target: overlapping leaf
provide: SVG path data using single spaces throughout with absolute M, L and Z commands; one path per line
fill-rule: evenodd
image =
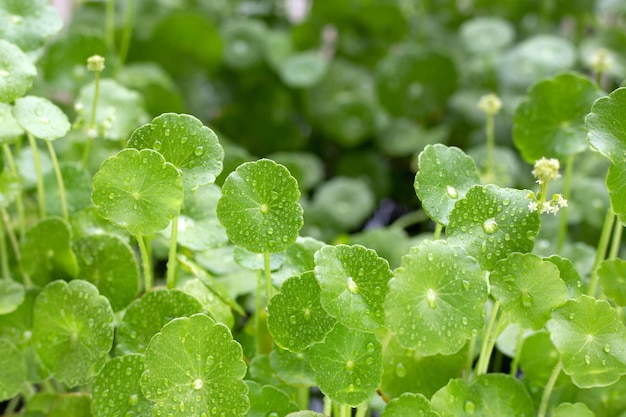
M 3 1 L 0 5 L 0 38 L 13 42 L 25 51 L 31 51 L 41 47 L 46 39 L 55 34 L 62 28 L 62 21 L 58 10 L 45 0 L 21 0 L 19 1 Z
M 406 417 L 419 415 L 421 417 L 437 417 L 440 415 L 433 410 L 428 399 L 421 394 L 405 393 L 389 402 L 385 407 L 380 417 Z
M 35 67 L 27 56 L 18 46 L 4 39 L 0 39 L 0 55 L 4 57 L 0 64 L 0 102 L 5 103 L 12 103 L 16 98 L 24 96 L 30 88 L 37 71 Z
M 22 128 L 31 134 L 35 137 L 49 141 L 65 136 L 71 127 L 67 117 L 60 108 L 45 98 L 33 96 L 26 96 L 15 100 L 15 104 L 13 110 L 13 115 Z
M 2 371 L 0 374 L 0 401 L 9 400 L 20 392 L 23 384 L 27 381 L 27 368 L 23 353 L 12 343 L 8 339 L 0 338 L 0 368 Z

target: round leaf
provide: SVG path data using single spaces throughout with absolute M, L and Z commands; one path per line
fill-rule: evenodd
M 296 239 L 303 224 L 303 211 L 298 202 L 300 195 L 297 183 L 285 167 L 267 159 L 262 159 L 257 161 L 244 163 L 227 177 L 222 188 L 222 198 L 218 201 L 217 212 L 218 218 L 233 243 L 254 252 L 281 252 L 291 245 Z
M 250 408 L 245 417 L 256 417 L 283 416 L 291 412 L 295 412 L 299 409 L 296 404 L 292 402 L 288 395 L 283 391 L 273 386 L 268 385 L 261 387 L 258 383 L 251 381 L 245 381 L 249 389 Z
M 166 413 L 173 417 L 205 414 L 210 415 L 220 414 L 226 417 L 244 416 L 249 407 L 248 388 L 242 380 L 246 373 L 246 365 L 243 360 L 241 347 L 232 337 L 227 327 L 216 323 L 203 313 L 186 318 L 177 318 L 168 323 L 152 339 L 146 349 L 144 361 L 145 369 L 140 382 L 143 393 L 147 399 L 154 402 L 153 414 Z
M 305 272 L 314 270 L 314 255 L 325 243 L 310 237 L 298 237 L 295 243 L 288 248 L 283 254 L 284 260 L 279 270 L 271 275 L 273 280 L 281 282 L 290 277 L 300 275 Z
M 369 398 L 381 384 L 382 370 L 382 346 L 373 334 L 350 329 L 337 324 L 322 343 L 313 345 L 309 351 L 309 362 L 315 372 L 317 384 L 322 392 L 336 403 L 356 406 Z
M 62 27 L 62 21 L 58 11 L 47 0 L 22 0 L 18 1 L 3 1 L 0 5 L 0 38 L 13 42 L 25 51 L 30 51 L 41 47 L 46 39 L 60 31 Z
M 20 264 L 24 273 L 28 274 L 34 284 L 42 287 L 52 280 L 59 278 L 72 278 L 77 276 L 78 270 L 77 260 L 71 248 L 71 229 L 66 222 L 58 218 L 47 218 L 40 221 L 26 231 L 24 239 L 21 244 L 21 250 L 22 256 Z
M 116 351 L 124 353 L 143 353 L 150 339 L 167 323 L 174 318 L 188 316 L 199 312 L 203 309 L 197 299 L 190 295 L 176 290 L 159 290 L 146 293 L 140 298 L 136 300 L 129 305 L 119 326 L 116 337 L 117 344 Z
M 392 400 L 387 404 L 380 417 L 438 417 L 439 415 L 432 408 L 428 399 L 421 394 L 406 393 Z
M 140 151 L 133 149 L 125 149 L 104 161 L 93 179 L 93 190 L 92 199 L 100 215 L 119 226 L 127 228 L 132 235 L 149 235 L 164 229 L 175 216 L 179 213 L 183 198 L 182 178 L 180 172 L 157 152 L 151 149 L 144 149 Z
M 76 254 L 81 278 L 94 284 L 102 295 L 106 296 L 110 301 L 113 311 L 119 311 L 126 307 L 137 295 L 139 291 L 139 272 L 136 257 L 131 247 L 117 236 L 105 234 L 100 234 L 83 237 L 73 242 L 73 248 Z
M 511 322 L 516 323 L 523 327 L 538 330 L 542 328 L 550 317 L 551 310 L 565 302 L 566 290 L 566 285 L 560 277 L 558 268 L 551 262 L 542 260 L 538 255 L 514 253 L 496 263 L 495 269 L 490 273 L 489 278 L 491 294 L 499 301 Z
M 2 70 L 0 69 L 0 144 L 12 144 L 25 132 L 15 119 L 12 113 L 12 106 L 2 103 L 2 91 L 4 87 L 2 85 Z M 2 50 L 2 41 L 0 38 L 0 54 Z M 0 68 L 3 65 L 0 62 Z
M 609 191 L 612 209 L 619 217 L 622 222 L 626 222 L 626 187 L 623 186 L 626 182 L 626 159 L 623 158 L 615 163 L 610 165 L 609 168 L 606 181 L 606 185 Z
M 322 341 L 328 332 L 332 329 L 336 322 L 322 307 L 320 300 L 320 287 L 314 276 L 313 272 L 307 272 L 299 276 L 295 276 L 286 280 L 281 287 L 281 292 L 272 297 L 268 305 L 268 316 L 267 323 L 268 329 L 276 344 L 293 352 L 298 352 L 308 347 L 314 343 Z
M 459 34 L 465 49 L 475 54 L 490 54 L 503 49 L 511 44 L 515 36 L 515 29 L 510 21 L 497 17 L 477 17 L 467 21 L 460 27 Z
M 566 73 L 536 83 L 530 90 L 525 99 L 516 109 L 514 118 L 513 139 L 517 147 L 526 161 L 531 163 L 543 157 L 556 158 L 564 162 L 569 156 L 579 153 L 587 149 L 586 133 L 584 119 L 594 101 L 600 97 L 600 92 L 594 83 L 587 77 L 571 73 Z
M 279 70 L 279 75 L 285 84 L 293 88 L 308 88 L 313 86 L 319 82 L 324 76 L 328 68 L 328 64 L 324 57 L 317 52 L 301 52 L 290 55 L 280 63 Z
M 90 393 L 74 392 L 62 394 L 57 396 L 52 403 L 49 412 L 47 409 L 46 417 L 63 417 L 67 416 L 78 417 L 92 417 L 91 410 L 91 397 Z
M 309 387 L 315 385 L 315 375 L 309 363 L 307 352 L 299 352 L 295 353 L 281 348 L 276 348 L 271 351 L 269 356 L 271 367 L 276 373 L 279 378 L 290 385 Z
M 539 233 L 540 220 L 538 212 L 531 212 L 528 207 L 529 201 L 527 191 L 505 188 L 500 188 L 494 185 L 473 186 L 467 193 L 465 198 L 458 201 L 451 212 L 449 218 L 450 222 L 446 231 L 450 244 L 462 245 L 470 256 L 474 256 L 484 270 L 492 270 L 499 259 L 505 258 L 512 252 L 529 252 L 533 249 L 535 236 Z
M 71 127 L 68 119 L 61 109 L 47 99 L 33 96 L 26 96 L 15 100 L 15 104 L 13 110 L 13 115 L 22 128 L 37 138 L 52 141 L 58 138 L 65 136 Z
M 553 417 L 595 417 L 595 415 L 585 404 L 581 403 L 562 403 L 554 410 Z
M 139 149 L 150 148 L 160 152 L 165 158 L 182 172 L 185 194 L 188 195 L 199 186 L 214 183 L 216 176 L 221 172 L 224 152 L 218 141 L 216 134 L 199 120 L 192 116 L 183 114 L 166 113 L 154 118 L 151 123 L 145 124 L 133 132 L 128 142 L 128 147 Z
M 598 99 L 593 105 L 590 113 L 585 117 L 585 122 L 588 133 L 587 137 L 592 147 L 608 158 L 615 164 L 620 164 L 623 160 L 626 149 L 626 132 L 621 122 L 624 117 L 624 109 L 626 109 L 626 87 L 615 89 L 609 96 Z
M 8 340 L 0 337 L 0 368 L 2 371 L 0 374 L 0 401 L 8 400 L 20 393 L 23 385 L 27 380 L 27 369 L 25 360 L 22 352 Z
M 91 174 L 87 171 L 73 164 L 69 164 L 60 163 L 61 174 L 65 188 L 65 196 L 69 213 L 72 214 L 92 206 L 91 197 L 92 190 L 91 185 Z M 44 187 L 46 198 L 46 209 L 48 214 L 62 216 L 61 199 L 57 178 L 54 171 L 49 171 L 44 177 Z
M 432 396 L 431 401 L 432 407 L 443 417 L 466 417 L 476 415 L 483 416 L 483 410 L 482 399 L 479 390 L 475 387 L 471 385 L 466 381 L 461 379 L 451 379 L 446 386 L 442 388 Z
M 16 98 L 21 97 L 30 89 L 34 78 L 37 74 L 37 70 L 28 57 L 19 47 L 3 39 L 0 39 L 0 56 L 4 57 L 0 63 L 0 102 L 5 103 L 12 103 Z M 3 136 L 7 133 L 2 133 Z
M 0 315 L 8 314 L 16 310 L 24 300 L 25 294 L 25 290 L 23 285 L 8 278 L 0 279 Z
M 62 281 L 55 281 L 47 285 L 39 295 L 35 303 L 33 329 L 36 350 L 44 365 L 61 381 L 71 387 L 87 383 L 98 374 L 108 359 L 108 355 L 113 343 L 114 317 L 108 300 L 99 294 L 97 288 L 90 283 L 80 280 L 74 280 L 69 283 Z
M 447 147 L 440 144 L 427 146 L 420 154 L 418 160 L 419 170 L 415 177 L 414 186 L 417 196 L 421 200 L 423 208 L 430 218 L 443 225 L 447 225 L 449 214 L 457 200 L 464 197 L 468 190 L 473 186 L 480 183 L 480 178 L 473 160 L 461 150 L 455 147 Z
M 475 259 L 467 255 L 462 248 L 448 244 L 444 241 L 424 241 L 419 246 L 413 247 L 409 253 L 402 258 L 401 266 L 394 271 L 394 276 L 389 283 L 389 293 L 384 304 L 387 326 L 396 336 L 400 344 L 409 349 L 414 349 L 423 355 L 444 354 L 452 354 L 458 352 L 468 340 L 476 334 L 484 325 L 484 306 L 487 299 L 487 283 Z
M 375 197 L 371 188 L 362 178 L 334 177 L 334 178 L 321 184 L 317 189 L 314 198 L 312 209 L 319 213 L 321 220 L 325 223 L 342 230 L 351 230 L 356 228 L 372 215 L 376 204 Z
M 344 325 L 352 329 L 373 332 L 384 324 L 383 303 L 388 291 L 388 282 L 392 275 L 387 261 L 380 257 L 372 250 L 359 245 L 342 245 L 332 246 L 328 245 L 321 248 L 315 255 L 315 275 L 321 287 L 320 300 L 324 310 Z
M 152 404 L 143 396 L 139 384 L 140 378 L 144 370 L 143 355 L 135 354 L 116 357 L 109 361 L 102 370 L 93 383 L 92 392 L 93 399 L 91 409 L 94 417 L 107 417 L 144 416 L 151 415 Z
M 22 191 L 22 179 L 18 176 L 13 174 L 9 171 L 0 169 L 0 208 L 6 208 L 15 201 Z
M 621 259 L 603 260 L 597 272 L 599 277 L 600 283 L 603 289 L 604 294 L 617 304 L 618 306 L 626 306 L 626 261 Z
M 580 388 L 587 388 L 605 386 L 615 383 L 622 375 L 626 374 L 626 329 L 619 318 L 616 310 L 612 308 L 608 302 L 600 301 L 588 296 L 584 295 L 575 300 L 569 300 L 563 305 L 554 311 L 551 318 L 546 325 L 550 333 L 551 339 L 560 354 L 564 372 L 571 376 L 573 382 Z

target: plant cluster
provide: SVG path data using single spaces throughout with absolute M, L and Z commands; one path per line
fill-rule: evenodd
M 626 203 L 626 90 L 615 84 L 626 77 L 625 7 L 618 3 L 552 0 L 529 12 L 526 4 L 488 0 L 419 2 L 402 1 L 138 0 L 78 1 L 64 29 L 60 13 L 45 0 L 0 0 L 0 398 L 5 416 L 153 416 L 250 417 L 563 416 L 574 417 L 626 415 L 626 332 L 622 306 L 626 305 L 626 267 L 621 242 Z

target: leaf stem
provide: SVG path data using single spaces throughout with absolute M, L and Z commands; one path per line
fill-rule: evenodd
M 21 258 L 20 246 L 18 241 L 11 226 L 9 216 L 5 208 L 0 208 L 0 214 L 2 218 L 2 223 L 4 223 L 4 228 L 9 238 L 16 260 L 19 262 Z
M 606 214 L 598 245 L 588 289 L 587 294 L 595 298 L 599 277 L 597 271 L 602 260 L 604 260 L 607 250 L 614 221 L 616 217 L 611 208 L 609 207 Z
M 365 401 L 358 406 L 356 412 L 355 417 L 365 417 L 367 413 L 368 409 L 368 403 L 369 402 Z
M 436 223 L 435 229 L 433 235 L 433 240 L 439 240 L 440 238 L 443 227 L 443 225 L 437 222 Z
M 261 319 L 260 314 L 262 307 L 262 295 L 261 297 L 262 289 L 262 275 L 260 269 L 257 272 L 257 286 L 256 291 L 255 302 L 256 314 L 254 315 L 255 319 L 255 336 L 257 355 L 262 354 L 263 350 L 261 339 Z
M 106 33 L 105 38 L 107 49 L 110 51 L 114 51 L 115 47 L 114 37 L 115 33 L 115 0 L 107 0 L 106 9 Z
M 538 417 L 545 417 L 550 397 L 555 384 L 558 377 L 562 369 L 562 363 L 559 361 L 553 370 L 545 386 L 537 416 Z
M 135 235 L 139 248 L 142 260 L 142 266 L 144 278 L 144 291 L 147 292 L 151 290 L 153 285 L 153 278 L 151 262 L 151 257 L 147 249 L 143 236 L 138 234 L 139 235 Z
M 623 229 L 624 226 L 618 216 L 615 221 L 614 228 L 613 236 L 612 240 L 609 254 L 608 259 L 616 259 L 619 253 L 620 246 Z
M 0 222 L 0 264 L 2 275 L 0 278 L 6 278 L 4 279 L 10 278 L 11 275 L 8 263 L 8 254 L 6 245 L 5 234 L 5 230 L 3 226 L 3 222 Z
M 491 351 L 489 348 L 491 337 L 497 318 L 500 305 L 500 301 L 495 301 L 491 312 L 491 316 L 488 324 L 483 336 L 479 358 L 476 367 L 475 371 L 476 375 L 480 375 L 486 373 L 488 368 L 489 360 L 491 355 Z
M 51 159 L 56 178 L 58 184 L 60 201 L 63 218 L 67 221 L 69 221 L 69 214 L 68 210 L 66 192 L 62 174 L 55 150 L 53 145 L 51 141 L 46 141 L 47 146 Z
M 25 213 L 22 195 L 23 194 L 19 193 L 16 199 L 16 206 L 18 213 L 20 233 L 20 239 L 23 239 L 25 233 L 26 227 L 26 222 Z M 12 174 L 18 178 L 20 177 L 12 154 L 11 149 L 7 144 L 3 144 L 3 149 L 9 166 Z
M 330 416 L 332 412 L 332 401 L 328 396 L 324 396 L 323 401 L 324 406 L 323 407 L 323 412 L 324 416 Z
M 350 406 L 341 404 L 339 410 L 339 416 L 342 417 L 349 417 L 351 408 Z
M 170 245 L 168 257 L 167 268 L 167 276 L 166 283 L 168 289 L 173 289 L 176 283 L 177 251 L 177 236 L 179 215 L 176 215 L 171 223 L 171 232 Z
M 87 140 L 85 146 L 83 150 L 82 161 L 82 168 L 87 169 L 89 158 L 90 151 L 93 140 L 95 136 L 97 136 L 96 128 L 96 124 L 97 106 L 99 100 L 100 80 L 100 71 L 95 71 L 94 88 L 94 93 L 91 112 L 89 125 L 87 129 Z
M 495 179 L 494 170 L 494 160 L 495 138 L 495 130 L 494 128 L 495 114 L 491 112 L 487 112 L 486 117 L 486 149 L 485 176 L 489 181 L 493 181 Z
M 510 374 L 512 377 L 516 377 L 517 372 L 523 346 L 524 338 L 524 330 L 520 327 L 517 341 L 515 355 L 511 363 L 510 368 Z
M 119 60 L 117 68 L 117 73 L 124 66 L 129 49 L 132 32 L 133 23 L 134 17 L 134 6 L 135 0 L 128 0 L 126 6 L 126 11 L 125 22 L 120 46 L 119 51 Z
M 265 283 L 266 305 L 272 296 L 273 291 L 273 287 L 271 274 L 270 257 L 270 252 L 264 252 L 264 265 L 265 279 Z
M 429 218 L 423 210 L 416 210 L 403 215 L 394 221 L 389 227 L 396 228 L 405 229 L 410 226 L 421 223 L 427 220 Z
M 302 386 L 297 388 L 296 393 L 296 402 L 298 406 L 301 410 L 305 410 L 309 408 L 310 394 L 310 392 L 309 387 L 302 387 Z
M 474 354 L 477 341 L 477 334 L 470 339 L 468 346 L 468 350 L 466 358 L 465 371 L 465 380 L 470 382 L 472 373 L 472 367 L 474 359 Z
M 43 177 L 41 165 L 38 148 L 34 138 L 31 134 L 27 132 L 27 137 L 33 154 L 33 158 L 35 166 L 35 170 L 37 178 L 37 190 L 39 209 L 39 214 L 40 218 L 46 217 L 45 197 Z
M 563 206 L 560 211 L 561 211 L 557 243 L 556 245 L 557 253 L 560 253 L 562 249 L 567 236 L 568 216 L 568 206 Z M 572 173 L 573 175 L 574 155 L 570 155 L 567 159 L 565 164 L 564 179 L 562 193 L 564 199 L 566 200 L 569 198 L 571 187 Z

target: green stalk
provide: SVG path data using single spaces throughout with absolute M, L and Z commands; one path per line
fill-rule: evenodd
M 477 336 L 475 335 L 470 339 L 468 349 L 466 360 L 465 369 L 466 374 L 465 375 L 465 380 L 470 382 L 472 373 L 472 367 L 474 359 L 474 353 L 477 340 Z
M 259 269 L 257 272 L 257 284 L 255 300 L 256 313 L 255 316 L 255 336 L 257 355 L 263 354 L 263 348 L 261 340 L 261 322 L 260 313 L 262 310 L 262 301 L 261 297 L 262 289 L 262 279 L 261 272 Z
M 521 357 L 522 347 L 523 349 L 524 336 L 524 332 L 522 328 L 520 328 L 519 331 L 515 355 L 511 363 L 510 368 L 510 375 L 514 377 L 516 376 L 519 362 Z
M 500 305 L 499 301 L 496 301 L 492 309 L 491 316 L 483 337 L 479 358 L 476 367 L 475 371 L 476 375 L 480 375 L 486 373 L 488 368 L 489 360 L 491 355 L 491 351 L 489 348 L 491 336 L 493 332 L 494 327 L 497 320 L 498 312 Z
M 3 415 L 9 416 L 13 415 L 17 411 L 17 407 L 18 407 L 20 403 L 21 397 L 20 395 L 17 395 L 11 399 L 8 403 L 5 410 Z
M 114 40 L 115 34 L 115 0 L 108 0 L 106 6 L 106 33 L 105 37 L 107 49 L 110 51 L 115 51 L 115 44 Z
M 437 240 L 440 239 L 441 234 L 443 227 L 443 225 L 437 222 L 435 228 L 433 235 L 433 240 Z
M 55 174 L 59 189 L 60 200 L 63 217 L 66 221 L 69 221 L 69 214 L 67 204 L 66 192 L 60 167 L 54 147 L 50 141 L 46 141 L 46 142 L 53 166 Z
M 340 405 L 339 411 L 340 410 L 339 416 L 342 417 L 349 417 L 350 415 L 351 407 L 347 405 Z
M 151 290 L 153 285 L 153 278 L 151 262 L 151 257 L 147 249 L 143 236 L 138 234 L 139 235 L 135 235 L 139 248 L 142 260 L 142 266 L 144 278 L 144 291 L 147 292 Z
M 179 215 L 176 215 L 172 221 L 171 226 L 171 239 L 168 257 L 167 268 L 167 278 L 166 280 L 168 289 L 174 289 L 176 282 L 176 273 L 177 261 L 176 257 L 177 251 L 177 239 L 178 223 Z
M 560 212 L 561 211 L 559 227 L 557 243 L 556 247 L 557 249 L 557 253 L 560 253 L 563 247 L 564 243 L 566 239 L 568 222 L 568 209 L 566 206 L 561 208 Z M 574 159 L 574 155 L 570 155 L 566 161 L 562 194 L 564 199 L 566 200 L 569 198 L 571 187 L 571 183 L 573 171 Z
M 608 259 L 616 259 L 619 253 L 620 246 L 623 229 L 623 224 L 618 216 L 615 222 L 613 236 L 612 240 Z
M 18 212 L 20 235 L 20 239 L 23 239 L 25 233 L 26 227 L 26 220 L 22 194 L 18 193 L 16 200 L 16 207 Z M 19 177 L 19 174 L 12 154 L 11 149 L 7 144 L 3 144 L 3 149 L 11 172 L 14 176 Z
M 423 210 L 415 210 L 417 211 L 410 212 L 400 217 L 389 226 L 395 228 L 405 229 L 410 226 L 421 223 L 427 220 L 429 218 Z
M 301 410 L 307 410 L 309 407 L 310 395 L 310 391 L 308 387 L 298 387 L 296 391 L 296 402 Z
M 119 52 L 119 62 L 117 68 L 117 72 L 124 66 L 128 52 L 130 44 L 131 37 L 134 17 L 134 0 L 127 0 L 126 10 L 125 23 L 123 31 L 122 36 Z
M 12 249 L 13 249 L 15 258 L 19 262 L 21 258 L 20 246 L 18 241 L 11 226 L 10 218 L 5 208 L 0 208 L 0 214 L 2 218 L 2 223 L 4 223 L 4 229 L 11 243 Z
M 27 133 L 29 144 L 32 150 L 35 167 L 35 171 L 37 176 L 37 190 L 39 209 L 39 214 L 40 218 L 46 217 L 45 197 L 44 188 L 43 176 L 41 166 L 38 148 L 34 138 L 30 133 Z
M 368 404 L 367 402 L 363 402 L 357 407 L 357 411 L 356 412 L 355 417 L 365 417 L 367 413 L 368 409 Z
M 599 278 L 597 271 L 602 260 L 604 260 L 607 250 L 614 221 L 616 216 L 613 213 L 611 208 L 608 208 L 605 219 L 597 249 L 588 290 L 587 294 L 594 297 L 596 292 Z
M 266 298 L 266 305 L 272 296 L 273 292 L 273 287 L 271 274 L 270 257 L 270 252 L 264 252 L 264 266 L 265 278 L 265 282 L 266 290 L 265 288 Z
M 324 416 L 331 416 L 333 403 L 332 404 L 332 400 L 327 396 L 324 396 L 323 401 L 324 406 L 323 408 L 323 412 Z
M 6 279 L 10 278 L 10 271 L 8 263 L 8 254 L 6 246 L 5 236 L 4 229 L 2 222 L 0 222 L 0 266 L 2 274 L 2 278 Z
M 545 387 L 543 393 L 540 405 L 538 412 L 537 417 L 545 417 L 550 397 L 555 384 L 558 377 L 562 369 L 562 365 L 560 361 L 559 361 L 553 370 Z
M 490 183 L 492 181 L 495 179 L 494 168 L 494 161 L 495 139 L 495 114 L 489 111 L 486 115 L 486 160 L 485 165 L 486 177 Z
M 99 100 L 100 80 L 100 71 L 95 71 L 94 88 L 94 94 L 90 118 L 90 121 L 88 127 L 87 141 L 83 150 L 82 161 L 82 165 L 83 169 L 87 169 L 91 146 L 93 141 L 92 132 L 95 132 L 96 126 L 97 105 Z

